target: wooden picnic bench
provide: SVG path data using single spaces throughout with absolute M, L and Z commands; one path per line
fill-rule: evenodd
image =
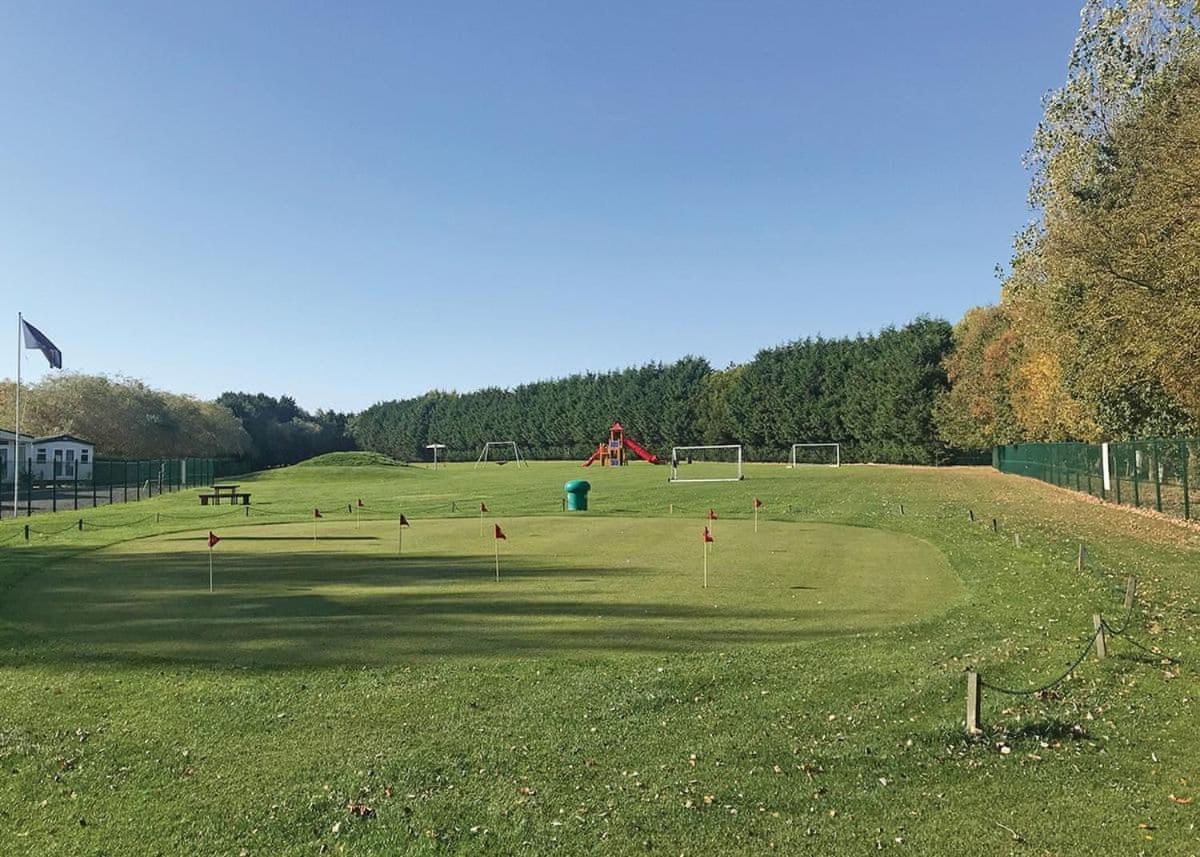
M 203 493 L 199 495 L 202 506 L 212 505 L 220 505 L 222 498 L 228 499 L 230 505 L 250 505 L 251 494 L 247 492 L 238 492 L 239 484 L 214 484 L 211 488 L 211 493 Z

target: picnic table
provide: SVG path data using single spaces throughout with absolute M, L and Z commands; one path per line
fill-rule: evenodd
M 199 494 L 201 505 L 220 505 L 222 498 L 228 498 L 230 505 L 243 504 L 250 505 L 250 492 L 239 492 L 239 484 L 222 483 L 211 485 L 211 493 Z

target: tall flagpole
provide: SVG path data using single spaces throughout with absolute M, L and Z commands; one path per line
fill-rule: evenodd
M 14 459 L 13 519 L 17 518 L 19 513 L 20 451 L 20 403 L 21 381 L 22 316 L 19 311 L 18 316 L 17 359 L 15 409 L 16 436 L 14 442 Z

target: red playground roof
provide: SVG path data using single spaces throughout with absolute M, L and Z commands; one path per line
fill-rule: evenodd
M 624 431 L 623 426 L 619 422 L 615 422 L 610 429 L 610 431 Z

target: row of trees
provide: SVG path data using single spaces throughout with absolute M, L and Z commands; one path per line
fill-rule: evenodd
M 326 411 L 309 414 L 288 396 L 276 398 L 261 394 L 225 393 L 214 402 L 157 390 L 137 380 L 75 373 L 52 374 L 22 390 L 22 432 L 38 436 L 69 433 L 93 442 L 99 456 L 119 458 L 206 457 L 238 459 L 248 470 L 293 463 L 326 452 L 355 448 L 347 432 L 347 415 Z M 0 381 L 0 425 L 11 428 L 15 423 L 15 383 Z
M 347 414 L 319 409 L 314 415 L 302 409 L 291 396 L 273 397 L 260 393 L 227 392 L 218 397 L 216 404 L 228 410 L 240 423 L 248 437 L 248 442 L 240 457 L 249 470 L 295 463 L 324 453 L 354 449 L 355 445 L 347 432 Z
M 512 390 L 488 389 L 466 394 L 432 392 L 416 398 L 379 403 L 351 419 L 349 431 L 360 447 L 408 460 L 427 458 L 426 444 L 446 443 L 451 458 L 470 458 L 487 440 L 516 440 L 534 458 L 584 457 L 606 436 L 609 423 L 620 419 L 630 436 L 654 450 L 682 444 L 741 442 L 751 457 L 784 459 L 794 441 L 839 441 L 850 458 L 929 464 L 946 460 L 951 453 L 934 432 L 933 405 L 947 385 L 943 363 L 951 344 L 951 327 L 944 321 L 921 319 L 901 329 L 888 329 L 877 335 L 838 340 L 811 339 L 761 351 L 750 363 L 715 372 L 705 360 L 690 356 L 670 365 L 656 364 L 604 374 L 586 374 L 523 385 Z
M 37 436 L 68 433 L 94 442 L 98 455 L 121 458 L 200 457 L 239 457 L 251 448 L 251 439 L 236 416 L 225 406 L 151 388 L 138 380 L 70 373 L 49 375 L 35 385 L 23 387 L 21 401 L 21 431 Z M 15 425 L 15 382 L 0 382 L 0 418 L 8 429 Z
M 1029 156 L 1033 174 L 1031 197 L 1037 220 L 1019 237 L 999 305 L 971 310 L 954 329 L 955 348 L 946 365 L 952 386 L 938 401 L 935 420 L 943 440 L 960 447 L 978 447 L 1021 440 L 1099 439 L 1188 434 L 1200 430 L 1200 167 L 1200 15 L 1195 2 L 1159 0 L 1087 0 L 1065 85 L 1050 95 Z

